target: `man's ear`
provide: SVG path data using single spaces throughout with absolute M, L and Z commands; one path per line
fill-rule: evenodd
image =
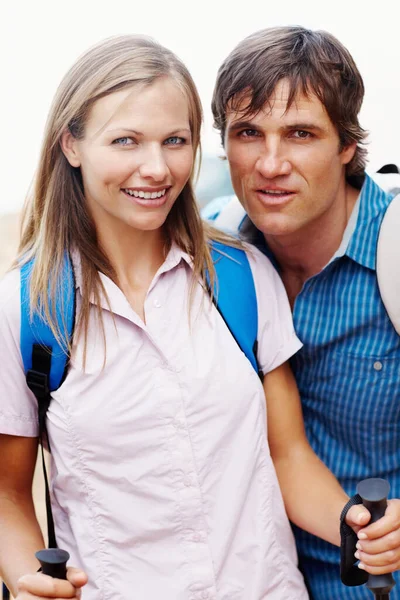
M 357 144 L 358 143 L 354 142 L 348 146 L 344 147 L 341 152 L 342 162 L 343 165 L 347 165 L 353 158 L 355 154 L 357 148 Z
M 72 135 L 68 128 L 63 131 L 60 142 L 61 148 L 69 163 L 74 167 L 80 167 L 81 162 L 79 153 L 78 148 L 78 142 L 76 138 Z

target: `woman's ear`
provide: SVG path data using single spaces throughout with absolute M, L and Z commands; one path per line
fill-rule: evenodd
M 76 167 L 80 167 L 81 162 L 78 147 L 78 141 L 71 133 L 68 128 L 63 131 L 60 142 L 61 148 L 63 152 L 71 166 Z

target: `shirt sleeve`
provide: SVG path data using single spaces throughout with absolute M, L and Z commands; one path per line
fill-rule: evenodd
M 270 260 L 254 247 L 247 245 L 247 254 L 252 271 L 255 285 L 258 307 L 258 359 L 260 367 L 264 375 L 284 363 L 301 348 L 302 344 L 295 332 L 288 298 L 282 282 Z
M 20 337 L 20 274 L 18 269 L 8 273 L 0 282 L 0 433 L 4 434 L 29 437 L 38 437 L 38 412 L 36 398 L 27 386 L 23 367 L 19 341 Z

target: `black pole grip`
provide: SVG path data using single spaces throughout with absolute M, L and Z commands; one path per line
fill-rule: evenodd
M 390 485 L 386 480 L 378 478 L 372 478 L 361 481 L 357 486 L 357 492 L 361 497 L 363 505 L 368 509 L 371 514 L 370 524 L 375 522 L 384 516 L 387 505 L 387 499 L 390 489 Z M 390 574 L 374 575 L 369 574 L 366 585 L 377 598 L 388 595 L 395 584 L 394 577 Z
M 67 580 L 66 573 L 67 573 L 66 564 L 70 557 L 69 553 L 64 550 L 56 548 L 50 548 L 36 552 L 35 556 L 40 562 L 42 569 L 42 573 L 58 579 Z

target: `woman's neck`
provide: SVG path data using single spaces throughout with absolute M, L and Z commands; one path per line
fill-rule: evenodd
M 117 284 L 127 296 L 137 290 L 147 290 L 155 274 L 165 259 L 167 245 L 162 229 L 147 231 L 138 230 L 128 226 L 124 227 L 119 227 L 117 232 L 113 231 L 111 226 L 98 228 L 98 243 L 107 257 L 115 273 Z

